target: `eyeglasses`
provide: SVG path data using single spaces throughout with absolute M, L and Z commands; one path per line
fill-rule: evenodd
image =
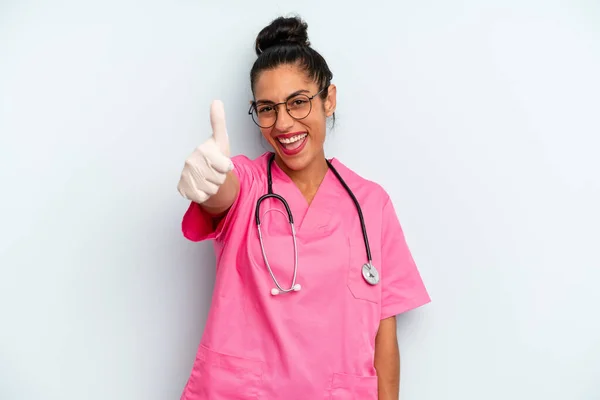
M 251 102 L 251 105 L 248 113 L 251 115 L 255 124 L 264 129 L 274 126 L 277 120 L 278 114 L 278 106 L 284 104 L 287 112 L 293 119 L 298 120 L 306 118 L 310 113 L 312 109 L 312 99 L 322 93 L 327 88 L 323 88 L 318 92 L 310 97 L 304 94 L 298 94 L 290 96 L 286 101 L 279 103 L 269 103 L 267 102 L 258 104 L 254 101 Z

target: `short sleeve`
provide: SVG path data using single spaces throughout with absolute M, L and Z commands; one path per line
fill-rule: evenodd
M 231 207 L 223 218 L 221 218 L 218 224 L 215 224 L 215 218 L 204 210 L 198 203 L 191 202 L 183 217 L 181 226 L 184 237 L 191 241 L 197 242 L 211 239 L 220 240 L 226 235 L 242 201 L 252 184 L 253 177 L 252 170 L 252 161 L 242 154 L 231 158 L 234 165 L 234 171 L 240 183 L 240 189 Z
M 383 214 L 381 238 L 382 242 L 382 262 L 381 271 L 382 293 L 381 320 L 394 316 L 421 306 L 431 301 L 420 274 L 409 249 L 400 223 L 392 202 L 389 196 L 383 210 Z

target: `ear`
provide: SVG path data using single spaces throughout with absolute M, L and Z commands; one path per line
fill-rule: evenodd
M 334 84 L 330 84 L 328 89 L 328 93 L 327 96 L 324 101 L 324 107 L 327 118 L 333 115 L 336 109 L 336 98 L 337 90 L 335 85 Z

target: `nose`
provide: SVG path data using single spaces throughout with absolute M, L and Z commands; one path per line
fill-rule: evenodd
M 286 104 L 280 104 L 278 109 L 277 118 L 275 125 L 275 129 L 279 131 L 284 132 L 290 130 L 293 125 L 295 121 L 288 113 L 286 108 Z

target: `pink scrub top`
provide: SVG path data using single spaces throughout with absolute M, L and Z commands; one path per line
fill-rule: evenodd
M 293 214 L 298 246 L 298 282 L 302 290 L 273 296 L 270 290 L 276 287 L 264 262 L 255 222 L 256 201 L 267 192 L 267 164 L 269 152 L 253 160 L 241 155 L 232 158 L 240 184 L 240 192 L 228 214 L 216 226 L 197 204 L 192 203 L 182 219 L 183 236 L 192 241 L 213 240 L 216 256 L 216 278 L 210 311 L 189 379 L 181 396 L 182 400 L 282 399 L 286 400 L 347 399 L 378 400 L 377 378 L 374 366 L 375 337 L 381 320 L 426 304 L 430 299 L 410 252 L 391 200 L 382 187 L 357 175 L 336 159 L 330 160 L 353 192 L 362 208 L 374 265 L 380 272 L 380 283 L 374 286 L 367 283 L 362 276 L 361 267 L 367 261 L 361 226 L 355 205 L 332 171 L 328 171 L 310 206 L 290 178 L 273 162 L 272 167 L 273 191 L 286 199 Z M 285 208 L 276 200 L 268 199 L 261 203 L 261 227 L 266 255 L 276 277 L 283 288 L 289 288 L 293 276 L 294 246 Z

